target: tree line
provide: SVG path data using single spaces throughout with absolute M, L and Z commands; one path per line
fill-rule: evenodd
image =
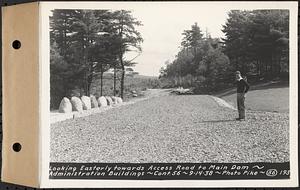
M 195 88 L 195 92 L 204 93 L 213 92 L 232 85 L 234 81 L 234 71 L 239 70 L 252 81 L 263 80 L 270 80 L 279 77 L 288 76 L 289 68 L 289 10 L 257 10 L 249 11 L 233 10 L 228 13 L 228 18 L 222 30 L 225 35 L 225 38 L 212 38 L 208 32 L 204 35 L 197 23 L 193 24 L 189 30 L 186 30 L 182 33 L 183 37 L 179 51 L 176 56 L 175 60 L 166 63 L 165 67 L 161 68 L 160 73 L 160 78 L 167 86 L 172 87 L 179 86 Z
M 132 16 L 131 11 L 123 10 L 83 10 L 57 9 L 52 11 L 52 16 L 50 16 L 50 77 L 51 107 L 56 107 L 63 96 L 72 96 L 76 94 L 89 96 L 91 92 L 91 85 L 96 79 L 100 79 L 100 94 L 102 97 L 103 79 L 103 75 L 106 70 L 113 69 L 113 75 L 114 81 L 113 88 L 113 96 L 117 95 L 123 97 L 124 90 L 125 70 L 126 66 L 131 66 L 135 64 L 134 59 L 130 60 L 126 59 L 125 54 L 128 52 L 135 52 L 138 56 L 142 50 L 141 45 L 143 38 L 137 29 L 142 23 Z M 120 89 L 117 89 L 117 78 L 120 78 Z

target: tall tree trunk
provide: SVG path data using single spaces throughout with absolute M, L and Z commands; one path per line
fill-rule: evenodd
M 262 60 L 258 59 L 258 67 L 259 79 L 261 76 L 262 71 L 261 66 L 261 61 Z
M 103 67 L 101 63 L 100 79 L 100 96 L 104 95 L 103 94 Z
M 83 89 L 85 88 L 81 87 L 80 90 L 80 96 L 82 96 L 84 94 Z
M 271 53 L 270 62 L 270 72 L 271 70 L 270 74 L 272 79 L 274 75 L 274 70 L 273 72 L 274 68 L 273 63 L 274 65 L 273 60 L 273 56 Z
M 86 96 L 90 96 L 90 93 L 92 81 L 92 76 L 87 76 L 86 81 L 86 90 L 85 94 Z
M 269 62 L 268 64 L 268 59 L 266 58 L 264 58 L 265 72 L 265 74 L 263 75 L 267 76 L 269 71 L 269 65 L 268 67 Z
M 84 95 L 87 96 L 88 92 L 88 88 L 87 75 L 85 71 L 84 76 L 84 80 L 83 84 L 84 88 Z
M 123 97 L 124 93 L 124 86 L 125 72 L 125 68 L 122 57 L 121 56 L 120 61 L 122 70 L 121 81 L 121 90 L 120 88 L 121 92 L 120 91 L 121 94 L 120 95 L 123 100 L 124 95 Z
M 89 78 L 88 74 L 88 70 L 90 69 L 88 66 L 87 48 L 87 45 L 85 40 L 83 40 L 83 64 L 87 67 L 85 68 L 89 68 L 84 71 L 84 88 L 85 94 L 87 97 L 89 93 L 88 76 Z
M 259 73 L 259 63 L 257 58 L 256 61 L 256 72 Z
M 116 93 L 116 66 L 114 63 L 114 70 L 113 83 L 113 94 L 115 97 Z
M 88 87 L 86 88 L 88 88 L 87 93 L 88 98 L 89 97 L 91 92 L 91 86 L 92 82 L 89 81 L 88 83 Z
M 194 49 L 194 59 L 196 56 L 197 52 L 197 48 L 196 47 L 192 48 Z
M 277 72 L 278 76 L 280 76 L 281 70 L 281 54 L 279 54 L 278 59 L 278 71 Z
M 179 76 L 179 83 L 181 87 L 182 85 L 182 78 L 180 74 Z
M 91 86 L 93 81 L 94 73 L 93 63 L 90 63 L 88 70 L 87 77 L 86 76 L 87 80 L 87 91 L 86 95 L 89 97 L 91 93 Z

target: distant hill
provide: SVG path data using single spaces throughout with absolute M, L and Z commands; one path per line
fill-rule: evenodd
M 151 76 L 136 74 L 126 73 L 126 77 L 131 77 L 143 79 L 158 79 L 158 76 Z M 109 78 L 109 77 L 113 77 L 113 72 L 105 72 L 104 75 L 104 77 Z
M 140 75 L 136 75 L 133 77 L 138 78 L 151 79 L 158 79 L 158 76 L 152 76 Z
M 161 88 L 161 84 L 159 79 L 155 76 L 149 76 L 137 74 L 130 74 L 130 73 L 125 76 L 124 90 L 125 97 L 129 98 L 132 94 L 130 93 L 135 90 L 138 94 L 147 89 L 160 88 Z M 113 73 L 109 72 L 108 72 L 104 74 L 103 85 L 103 90 L 102 95 L 109 95 L 109 96 L 113 95 Z M 100 88 L 101 80 L 98 78 L 97 80 L 96 78 L 92 84 L 91 93 L 97 96 L 100 96 Z M 117 76 L 116 89 L 119 90 L 120 88 L 120 83 L 119 79 L 120 77 L 119 75 Z

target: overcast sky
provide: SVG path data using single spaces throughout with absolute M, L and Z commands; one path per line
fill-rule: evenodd
M 144 39 L 142 46 L 143 52 L 135 61 L 139 63 L 134 68 L 134 70 L 139 72 L 141 75 L 158 76 L 160 68 L 162 67 L 167 60 L 172 61 L 179 50 L 179 48 L 182 38 L 182 32 L 185 30 L 190 29 L 193 24 L 197 22 L 204 34 L 208 30 L 212 37 L 225 37 L 221 30 L 223 25 L 225 24 L 228 16 L 227 13 L 231 10 L 275 9 L 286 7 L 287 8 L 293 8 L 297 7 L 295 2 L 261 2 L 257 1 L 253 2 L 246 1 L 234 2 L 227 1 L 221 2 L 209 1 L 175 2 L 170 1 L 145 2 L 141 2 L 137 1 L 133 2 L 129 1 L 108 2 L 102 1 L 104 2 L 74 2 L 70 3 L 62 2 L 45 2 L 47 8 L 46 15 L 51 15 L 51 11 L 58 8 L 63 9 L 94 9 L 131 10 L 134 17 L 143 23 L 143 25 L 137 28 Z M 127 55 L 129 60 L 137 55 L 131 54 Z
M 212 37 L 225 37 L 221 30 L 227 19 L 227 13 L 231 10 L 220 7 L 215 7 L 211 10 L 210 7 L 192 6 L 153 6 L 151 7 L 142 7 L 132 10 L 132 14 L 143 23 L 143 26 L 137 28 L 141 33 L 144 40 L 142 44 L 143 51 L 139 57 L 135 61 L 139 63 L 133 68 L 142 75 L 155 76 L 159 76 L 159 71 L 166 61 L 168 60 L 172 61 L 179 50 L 179 48 L 182 38 L 182 31 L 189 29 L 196 21 L 204 34 L 208 31 Z M 134 57 L 131 53 L 128 57 Z
M 110 2 L 105 4 L 100 3 L 96 4 L 86 3 L 79 4 L 74 3 L 70 4 L 66 3 L 47 3 L 50 4 L 47 15 L 52 16 L 51 10 L 58 8 L 65 9 L 107 9 L 118 10 L 123 9 L 132 11 L 133 17 L 142 22 L 142 26 L 137 27 L 137 29 L 141 34 L 144 40 L 142 44 L 142 52 L 134 61 L 138 63 L 133 69 L 142 75 L 153 76 L 159 76 L 159 71 L 162 66 L 164 66 L 167 60 L 172 61 L 179 50 L 179 48 L 182 38 L 182 31 L 190 29 L 195 22 L 197 22 L 204 35 L 208 31 L 212 37 L 225 37 L 221 30 L 227 19 L 227 14 L 232 8 L 217 4 L 193 2 L 195 3 L 188 2 L 186 3 L 181 2 L 161 3 L 151 3 L 133 2 L 129 3 L 123 2 Z M 128 53 L 125 57 L 129 60 L 137 56 L 137 53 Z

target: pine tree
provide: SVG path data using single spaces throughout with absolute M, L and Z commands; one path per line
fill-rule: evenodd
M 121 11 L 117 11 L 113 12 L 113 20 L 111 24 L 111 31 L 113 31 L 113 34 L 114 44 L 116 44 L 118 48 L 117 55 L 121 70 L 121 81 L 120 94 L 123 99 L 124 88 L 125 72 L 125 66 L 129 66 L 133 64 L 132 60 L 125 60 L 125 56 L 126 52 L 133 51 L 137 52 L 138 55 L 142 50 L 140 45 L 143 40 L 140 33 L 136 30 L 136 27 L 141 25 L 141 22 L 136 20 L 133 16 L 132 16 L 130 11 L 120 10 Z

